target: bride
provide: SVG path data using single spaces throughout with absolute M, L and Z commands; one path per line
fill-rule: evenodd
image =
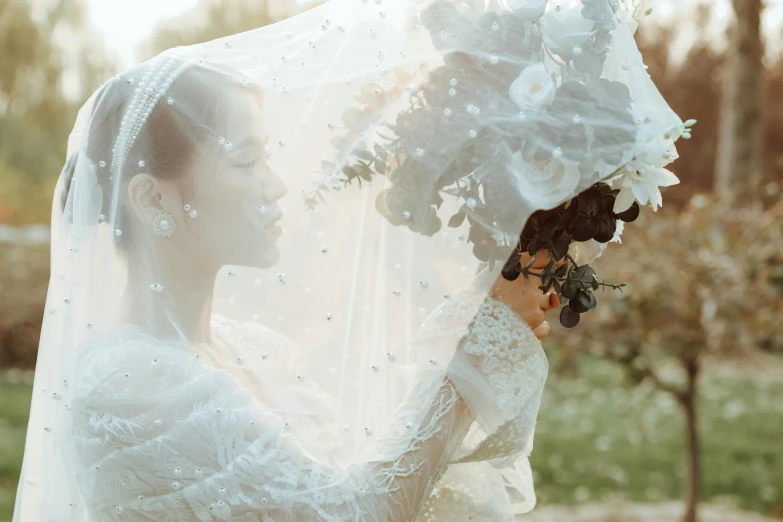
M 485 42 L 444 44 L 449 28 L 436 35 L 416 22 L 485 8 L 469 2 L 409 0 L 392 3 L 335 0 L 276 25 L 195 47 L 173 49 L 101 85 L 80 112 L 68 146 L 68 160 L 57 184 L 52 221 L 52 270 L 14 522 L 227 520 L 238 521 L 509 521 L 535 504 L 528 460 L 548 364 L 538 339 L 549 334 L 546 312 L 559 305 L 557 295 L 499 277 L 501 263 L 489 263 L 472 278 L 477 263 L 459 223 L 422 234 L 453 201 L 422 205 L 423 184 L 391 199 L 384 190 L 402 159 L 382 164 L 371 152 L 390 121 L 434 78 L 438 67 L 450 67 L 449 44 L 486 54 Z M 454 69 L 447 97 L 476 97 L 464 114 L 445 110 L 443 124 L 422 139 L 411 155 L 426 163 L 425 176 L 450 168 L 442 156 L 453 129 L 475 140 L 474 127 L 503 125 L 491 101 L 481 113 L 482 86 L 462 87 L 476 76 Z M 336 177 L 352 153 L 390 171 L 388 179 L 350 186 Z M 523 171 L 519 186 L 556 184 L 568 198 L 593 182 L 589 177 L 568 186 Z M 513 236 L 540 205 L 523 193 L 514 203 Z M 545 77 L 528 86 L 534 98 L 550 87 Z M 614 39 L 627 38 L 629 28 L 617 22 Z M 481 30 L 497 33 L 498 21 Z M 399 204 L 407 210 L 390 217 Z
M 262 91 L 241 87 L 241 76 L 165 56 L 127 73 L 103 87 L 95 97 L 85 140 L 88 145 L 63 175 L 61 193 L 66 214 L 79 214 L 76 188 L 95 181 L 104 198 L 100 207 L 114 209 L 112 246 L 127 267 L 125 289 L 117 300 L 116 323 L 99 334 L 94 324 L 90 338 L 77 347 L 67 407 L 67 437 L 73 449 L 69 466 L 81 500 L 72 520 L 412 520 L 422 511 L 422 505 L 459 450 L 474 416 L 444 370 L 424 372 L 400 408 L 404 414 L 388 427 L 385 453 L 377 450 L 378 458 L 362 460 L 346 451 L 340 438 L 315 438 L 304 430 L 329 431 L 337 416 L 324 393 L 293 375 L 295 347 L 282 335 L 257 323 L 241 323 L 213 314 L 213 289 L 225 265 L 270 269 L 279 262 L 282 212 L 279 205 L 287 186 L 266 162 Z M 539 389 L 545 375 L 545 361 L 533 332 L 548 334 L 545 312 L 555 305 L 557 297 L 532 287 L 525 293 L 500 277 L 495 291 L 509 300 L 508 306 L 491 298 L 480 312 L 481 326 L 490 329 L 467 339 L 498 336 L 534 370 L 532 387 Z M 143 125 L 132 115 L 141 99 L 135 94 L 159 74 L 165 90 Z M 481 375 L 479 360 L 460 351 L 453 362 L 480 368 L 455 370 L 466 375 Z M 108 157 L 128 167 L 109 175 L 102 162 Z M 85 179 L 82 161 L 98 167 L 95 179 Z M 142 127 L 132 144 L 123 141 L 127 130 Z M 205 107 L 199 112 L 175 109 L 182 106 Z M 428 511 L 445 510 L 433 499 Z

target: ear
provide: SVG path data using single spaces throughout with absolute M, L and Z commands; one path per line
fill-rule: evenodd
M 170 184 L 146 173 L 135 174 L 128 184 L 128 201 L 136 216 L 144 223 L 152 223 L 154 216 L 163 210 L 176 215 L 178 208 L 182 207 L 176 203 L 178 197 Z

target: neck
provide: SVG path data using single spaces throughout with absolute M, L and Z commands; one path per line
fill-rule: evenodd
M 175 254 L 176 262 L 170 262 L 171 256 L 162 256 L 160 251 L 153 256 L 146 259 L 167 259 L 166 263 L 151 264 L 129 260 L 128 286 L 125 295 L 122 315 L 128 321 L 137 325 L 154 336 L 164 339 L 186 339 L 192 342 L 211 342 L 210 322 L 212 313 L 213 291 L 218 269 L 210 269 L 196 263 L 192 257 Z M 163 286 L 162 290 L 158 291 L 150 286 L 159 284 Z

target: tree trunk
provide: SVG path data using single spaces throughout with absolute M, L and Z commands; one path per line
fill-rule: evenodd
M 686 435 L 686 444 L 688 463 L 688 472 L 685 502 L 685 513 L 682 522 L 698 522 L 698 505 L 700 496 L 701 474 L 701 466 L 700 443 L 696 405 L 698 366 L 695 362 L 686 368 L 688 378 L 687 391 L 680 396 L 680 402 L 684 412 Z
M 727 192 L 733 183 L 761 173 L 762 142 L 763 68 L 763 47 L 760 31 L 760 19 L 762 8 L 762 0 L 731 0 L 736 17 L 730 33 L 730 41 L 724 73 L 715 175 L 715 191 L 723 193 Z

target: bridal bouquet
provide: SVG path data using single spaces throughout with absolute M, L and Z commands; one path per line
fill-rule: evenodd
M 617 0 L 586 0 L 555 3 L 544 0 L 509 0 L 507 4 L 440 0 L 429 5 L 420 15 L 420 23 L 444 57 L 442 66 L 412 76 L 398 69 L 391 89 L 373 84 L 364 87 L 357 98 L 364 108 L 351 108 L 342 115 L 348 133 L 332 141 L 340 152 L 338 160 L 323 167 L 339 171 L 320 186 L 326 190 L 342 185 L 372 180 L 373 175 L 385 175 L 392 184 L 377 196 L 376 207 L 390 222 L 428 236 L 436 233 L 443 224 L 438 212 L 445 197 L 457 198 L 461 205 L 446 221 L 451 228 L 469 224 L 468 240 L 477 259 L 492 266 L 499 261 L 504 263 L 503 276 L 509 280 L 539 276 L 544 293 L 553 288 L 566 303 L 559 318 L 565 327 L 576 326 L 581 314 L 597 307 L 595 292 L 600 286 L 623 287 L 598 281 L 589 259 L 575 259 L 577 250 L 592 252 L 595 259 L 609 241 L 619 241 L 624 223 L 636 220 L 641 205 L 650 204 L 655 211 L 663 203 L 659 188 L 680 182 L 665 166 L 677 157 L 674 143 L 679 137 L 689 138 L 694 119 L 683 123 L 673 114 L 664 127 L 655 111 L 670 110 L 662 99 L 639 103 L 632 92 L 640 76 L 658 96 L 633 41 L 638 5 L 631 12 Z M 385 120 L 383 113 L 394 102 L 407 97 L 407 104 L 371 145 L 363 139 L 368 125 Z M 524 252 L 533 256 L 547 249 L 550 263 L 540 272 L 531 271 L 535 258 L 525 266 L 520 261 Z M 614 50 L 621 24 L 630 41 L 627 48 Z M 320 196 L 317 189 L 308 196 L 313 203 Z

